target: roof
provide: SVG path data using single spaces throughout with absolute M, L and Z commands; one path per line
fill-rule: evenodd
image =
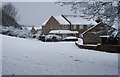
M 78 15 L 64 15 L 65 18 L 71 22 L 71 24 L 76 25 L 81 25 L 79 24 L 84 25 L 96 25 L 98 23 L 93 20 L 89 20 L 85 19 Z
M 63 25 L 70 25 L 70 23 L 74 25 L 96 25 L 96 24 L 99 24 L 96 22 L 92 20 L 90 20 L 90 21 L 81 17 L 81 16 L 78 16 L 78 15 L 63 15 L 63 16 L 62 15 L 59 15 L 59 16 L 53 16 L 59 23 Z M 43 26 L 48 22 L 49 19 L 51 18 L 47 19 L 42 25 Z M 65 16 L 63 17 L 63 16 Z M 64 17 L 66 17 L 64 18 Z M 66 19 L 68 19 L 66 20 Z M 67 21 L 67 20 L 69 20 Z M 68 22 L 68 21 L 70 21 Z M 71 22 L 69 23 L 69 22 Z M 65 19 L 66 18 L 66 19 Z
M 39 30 L 37 29 L 42 29 L 42 27 L 40 26 L 38 27 L 34 27 L 34 29 Z M 31 27 L 25 27 L 29 30 L 31 30 L 33 28 Z M 23 27 L 21 28 L 26 28 L 24 27 Z
M 94 28 L 100 24 L 102 23 L 98 23 L 98 24 L 91 27 L 85 31 L 80 35 L 82 35 Z
M 120 20 L 119 20 L 117 17 L 113 23 L 112 27 L 116 29 L 117 31 L 118 29 L 118 28 Z
M 109 35 L 103 35 L 99 37 L 107 37 L 108 39 Z
M 78 31 L 74 31 L 66 30 L 52 30 L 48 33 L 53 34 L 74 34 L 78 33 Z
M 60 24 L 65 25 L 70 25 L 69 22 L 68 22 L 60 15 L 58 16 L 53 16 Z M 42 26 L 46 25 L 46 24 L 50 18 L 48 18 L 42 25 Z
M 69 25 L 71 24 L 67 21 L 60 15 L 61 16 L 54 16 L 54 17 L 60 24 L 65 25 Z

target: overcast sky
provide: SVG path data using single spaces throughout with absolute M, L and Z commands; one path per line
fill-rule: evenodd
M 13 2 L 11 3 L 15 5 L 14 6 L 19 10 L 18 12 L 19 14 L 18 15 L 20 16 L 20 20 L 19 23 L 24 25 L 28 25 L 41 26 L 42 23 L 44 23 L 44 21 L 48 19 L 51 15 L 55 15 L 68 14 L 74 14 L 70 11 L 70 7 L 66 6 L 62 6 L 64 7 L 58 5 L 58 4 L 53 3 L 55 2 Z

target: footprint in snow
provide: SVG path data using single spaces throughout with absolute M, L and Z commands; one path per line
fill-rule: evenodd
M 48 69 L 45 70 L 48 71 Z
M 95 63 L 93 60 L 91 63 Z
M 83 61 L 78 59 L 74 59 L 74 61 L 83 63 Z
M 77 59 L 76 59 L 73 61 L 81 61 Z

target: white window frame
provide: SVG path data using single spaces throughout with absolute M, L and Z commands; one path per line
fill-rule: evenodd
M 74 24 L 73 29 L 76 29 L 76 25 L 75 26 Z
M 83 29 L 83 25 L 79 25 L 79 29 Z

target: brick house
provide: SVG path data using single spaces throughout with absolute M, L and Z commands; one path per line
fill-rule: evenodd
M 81 36 L 83 40 L 84 44 L 96 44 L 100 43 L 101 37 L 101 36 L 105 35 L 103 36 L 107 36 L 111 34 L 115 29 L 115 28 L 109 26 L 103 23 L 100 23 L 90 28 L 82 33 Z
M 63 38 L 68 37 L 66 36 L 71 36 L 80 37 L 81 36 L 81 32 L 82 33 L 88 29 L 89 28 L 97 24 L 96 22 L 92 20 L 88 21 L 87 19 L 83 19 L 81 16 L 75 15 L 61 15 L 59 16 L 52 16 L 48 19 L 42 24 L 42 34 L 46 35 L 51 34 L 55 34 L 61 36 Z

